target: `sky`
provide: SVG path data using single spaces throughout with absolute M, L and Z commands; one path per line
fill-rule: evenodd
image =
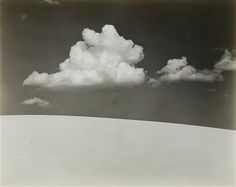
M 22 114 L 39 115 L 65 115 L 118 118 L 170 122 L 230 129 L 236 129 L 233 121 L 235 62 L 233 55 L 235 38 L 233 17 L 234 13 L 233 1 L 154 1 L 135 0 L 121 1 L 116 0 L 108 1 L 76 1 L 42 0 L 2 0 L 1 11 L 2 83 L 2 98 L 1 115 L 18 115 Z

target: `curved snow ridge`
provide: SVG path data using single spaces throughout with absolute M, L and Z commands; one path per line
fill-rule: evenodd
M 236 144 L 236 132 L 232 130 L 228 130 L 196 126 L 157 122 L 152 122 L 117 119 L 62 116 L 35 116 L 1 116 L 2 144 L 2 180 L 4 185 L 29 186 L 37 185 L 42 186 L 135 186 L 216 186 L 235 186 L 235 178 L 236 170 L 235 166 Z
M 215 127 L 205 126 L 202 124 L 198 125 L 194 125 L 185 123 L 174 123 L 170 122 L 154 121 L 141 120 L 127 119 L 120 118 L 94 117 L 83 116 L 63 115 L 1 115 L 0 118 L 0 120 L 6 118 L 11 118 L 13 117 L 19 119 L 24 119 L 25 117 L 30 118 L 41 118 L 39 119 L 48 118 L 59 118 L 65 120 L 67 120 L 68 119 L 73 121 L 78 120 L 88 120 L 92 122 L 96 121 L 95 123 L 101 124 L 99 123 L 106 122 L 104 123 L 110 122 L 111 125 L 117 125 L 117 124 L 121 125 L 125 123 L 127 123 L 130 125 L 172 125 L 170 126 L 176 125 L 180 126 L 178 125 L 184 126 L 188 128 L 199 128 L 216 130 L 223 131 L 232 131 L 236 133 L 236 132 L 235 130 L 218 128 Z M 0 122 L 1 124 L 1 120 Z

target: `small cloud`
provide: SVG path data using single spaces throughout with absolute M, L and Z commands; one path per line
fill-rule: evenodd
M 51 4 L 52 5 L 57 5 L 61 3 L 57 0 L 42 0 L 43 3 Z
M 198 70 L 196 69 L 192 66 L 188 64 L 187 59 L 186 57 L 182 57 L 181 59 L 172 59 L 168 60 L 167 65 L 164 66 L 161 70 L 157 71 L 157 78 L 155 79 L 151 78 L 148 82 L 155 86 L 156 85 L 158 85 L 163 82 L 167 82 L 184 81 L 195 81 L 208 82 L 219 81 L 223 80 L 223 78 L 221 74 L 217 71 L 204 69 L 205 70 Z
M 230 97 L 230 94 L 226 93 L 224 95 L 225 99 L 226 98 Z
M 93 30 L 87 28 L 83 30 L 82 35 L 84 41 L 79 41 L 70 48 L 69 58 L 59 65 L 59 72 L 50 74 L 48 73 L 38 73 L 36 70 L 32 73 L 24 80 L 23 85 L 33 85 L 43 87 L 52 87 L 75 86 L 75 87 L 82 86 L 104 85 L 107 86 L 118 86 L 122 85 L 129 86 L 142 84 L 145 79 L 145 74 L 144 69 L 135 67 L 135 65 L 141 61 L 144 57 L 143 50 L 141 46 L 134 44 L 132 40 L 126 40 L 124 37 L 120 36 L 113 25 L 105 25 L 102 29 L 101 33 L 97 33 Z
M 23 14 L 22 13 L 21 18 L 23 21 L 28 18 L 28 15 L 27 14 Z
M 236 59 L 230 51 L 226 49 L 224 54 L 219 61 L 215 64 L 214 68 L 221 71 L 235 71 L 236 69 Z
M 26 105 L 37 105 L 41 107 L 46 107 L 47 108 L 52 106 L 48 101 L 35 97 L 32 98 L 24 100 L 21 104 Z
M 216 92 L 216 89 L 210 88 L 211 89 L 207 89 L 206 92 L 211 93 Z

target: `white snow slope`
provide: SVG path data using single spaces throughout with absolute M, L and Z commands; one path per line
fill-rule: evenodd
M 58 116 L 1 116 L 1 129 L 2 182 L 3 186 L 13 185 L 18 186 L 137 186 L 204 186 L 209 187 L 214 186 L 236 186 L 236 173 L 235 165 L 236 151 L 236 132 L 232 130 L 227 130 L 196 126 L 155 122 L 114 119 L 80 117 Z

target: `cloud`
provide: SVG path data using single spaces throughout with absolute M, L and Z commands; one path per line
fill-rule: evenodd
M 23 21 L 28 18 L 28 15 L 27 14 L 23 14 L 22 13 L 21 18 Z
M 53 5 L 57 5 L 61 3 L 57 0 L 42 0 L 42 2 Z
M 24 100 L 21 104 L 28 105 L 37 105 L 41 107 L 51 107 L 52 106 L 48 101 L 35 97 L 32 98 Z
M 225 99 L 226 98 L 230 97 L 230 94 L 226 93 L 224 95 Z
M 94 31 L 87 28 L 83 30 L 82 35 L 84 41 L 79 41 L 71 47 L 70 51 L 69 58 L 59 65 L 59 72 L 50 74 L 46 73 L 39 73 L 35 71 L 24 80 L 23 85 L 32 85 L 44 87 L 76 86 L 108 85 L 138 85 L 144 82 L 145 78 L 144 69 L 135 67 L 136 64 L 144 58 L 143 49 L 141 46 L 134 44 L 132 40 L 127 40 L 118 34 L 114 26 L 112 25 L 105 25 L 102 29 L 102 33 L 97 33 Z
M 208 70 L 206 69 L 202 70 L 198 70 L 196 69 L 192 66 L 188 64 L 187 59 L 186 57 L 182 57 L 181 59 L 172 59 L 168 60 L 167 65 L 164 66 L 161 70 L 157 71 L 157 76 L 159 76 L 155 79 L 151 78 L 148 82 L 154 85 L 158 85 L 162 82 L 166 82 L 183 81 L 197 81 L 208 82 L 219 81 L 223 80 L 223 78 L 220 72 L 215 70 Z
M 236 60 L 232 53 L 231 51 L 230 53 L 230 51 L 226 49 L 224 54 L 219 61 L 215 64 L 214 68 L 221 71 L 235 71 L 236 69 Z
M 216 89 L 212 88 L 208 89 L 207 88 L 206 92 L 211 93 L 216 92 Z

